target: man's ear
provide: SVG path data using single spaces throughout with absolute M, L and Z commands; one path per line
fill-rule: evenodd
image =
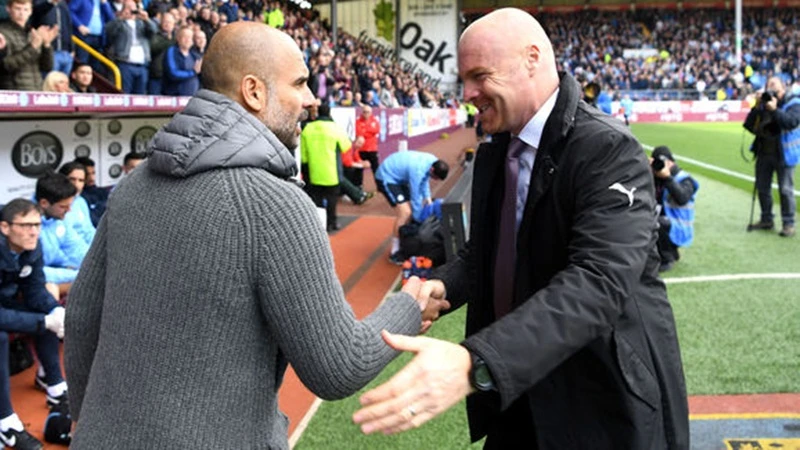
M 243 77 L 240 84 L 240 90 L 244 104 L 250 109 L 255 112 L 260 112 L 266 107 L 269 87 L 255 76 L 248 74 Z M 263 84 L 264 89 L 260 89 Z
M 4 221 L 0 221 L 0 233 L 7 237 L 9 235 L 10 231 L 10 224 Z
M 541 53 L 539 49 L 534 43 L 530 45 L 525 48 L 525 65 L 528 71 L 529 75 L 533 75 L 539 65 Z

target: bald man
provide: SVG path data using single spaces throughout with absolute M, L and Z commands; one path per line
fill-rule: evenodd
M 464 98 L 480 108 L 482 125 L 494 138 L 477 152 L 472 193 L 470 241 L 458 259 L 440 268 L 419 295 L 449 300 L 453 309 L 468 303 L 466 339 L 459 345 L 434 339 L 383 334 L 392 348 L 415 353 L 416 357 L 389 382 L 363 395 L 354 419 L 366 434 L 379 431 L 393 433 L 417 427 L 466 397 L 472 441 L 486 437 L 485 449 L 689 449 L 688 411 L 683 372 L 673 316 L 664 285 L 658 278 L 657 228 L 652 174 L 639 144 L 624 126 L 581 101 L 580 85 L 568 74 L 557 72 L 552 45 L 537 20 L 518 9 L 500 9 L 471 24 L 461 36 L 458 49 L 460 76 L 464 83 Z
M 297 183 L 293 150 L 299 143 L 299 122 L 314 99 L 307 86 L 308 72 L 300 50 L 289 36 L 262 23 L 236 22 L 218 31 L 203 58 L 202 88 L 178 114 L 155 135 L 147 151 L 149 158 L 117 185 L 70 296 L 65 353 L 72 417 L 77 421 L 71 449 L 197 449 L 288 449 L 288 420 L 278 409 L 277 393 L 289 363 L 309 389 L 323 399 L 338 399 L 352 394 L 369 382 L 397 354 L 381 340 L 380 329 L 408 335 L 420 332 L 422 305 L 414 300 L 422 283 L 414 279 L 411 287 L 391 297 L 361 322 L 356 320 L 336 276 L 328 239 L 311 201 Z

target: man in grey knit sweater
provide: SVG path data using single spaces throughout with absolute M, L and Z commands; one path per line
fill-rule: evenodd
M 73 418 L 77 421 L 71 449 L 193 448 L 288 449 L 287 418 L 278 409 L 277 395 L 287 364 L 291 364 L 305 385 L 324 400 L 348 397 L 369 382 L 397 354 L 381 340 L 380 330 L 415 336 L 420 330 L 422 304 L 416 302 L 418 282 L 389 298 L 363 321 L 356 320 L 335 274 L 330 245 L 313 205 L 294 180 L 297 165 L 289 149 L 297 146 L 303 110 L 314 100 L 306 84 L 308 74 L 301 52 L 289 36 L 261 24 L 247 22 L 228 25 L 215 36 L 205 56 L 202 75 L 203 89 L 152 140 L 148 159 L 117 186 L 72 291 L 66 319 L 65 360 Z

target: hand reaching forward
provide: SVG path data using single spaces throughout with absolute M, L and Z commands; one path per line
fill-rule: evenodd
M 425 298 L 427 302 L 427 306 L 423 311 L 422 319 L 423 325 L 421 333 L 426 333 L 434 321 L 438 320 L 441 311 L 449 309 L 451 305 L 445 298 L 446 294 L 444 283 L 439 280 L 428 280 L 423 283 L 419 293 L 419 298 Z
M 384 384 L 365 393 L 360 400 L 363 407 L 353 415 L 354 422 L 360 425 L 363 433 L 368 434 L 376 432 L 392 434 L 416 428 L 445 411 L 468 395 L 472 389 L 468 379 L 468 374 L 471 367 L 471 359 L 468 351 L 462 346 L 445 341 L 424 337 L 411 337 L 392 334 L 384 330 L 382 336 L 389 346 L 399 351 L 410 351 L 417 354 L 408 364 Z

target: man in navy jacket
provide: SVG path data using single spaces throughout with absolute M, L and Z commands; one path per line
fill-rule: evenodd
M 41 215 L 35 203 L 25 199 L 15 199 L 4 207 L 0 216 L 0 298 L 0 439 L 4 444 L 13 448 L 41 448 L 41 443 L 25 431 L 21 421 L 12 409 L 9 391 L 9 332 L 33 335 L 36 352 L 42 368 L 36 378 L 37 385 L 46 390 L 48 405 L 65 407 L 67 399 L 66 387 L 61 368 L 59 354 L 59 338 L 63 337 L 64 310 L 46 289 L 43 268 L 43 258 L 38 239 L 41 227 Z

